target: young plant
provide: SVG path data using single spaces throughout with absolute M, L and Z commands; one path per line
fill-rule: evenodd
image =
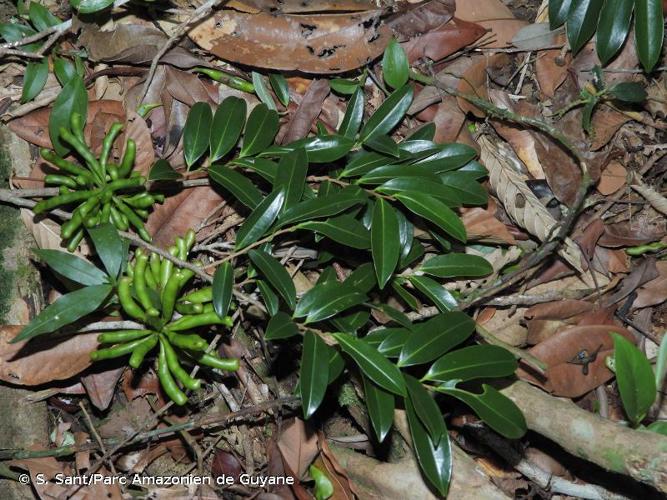
M 70 131 L 62 126 L 59 133 L 61 140 L 70 145 L 82 160 L 82 164 L 75 164 L 53 151 L 42 149 L 41 156 L 60 170 L 60 174 L 47 174 L 44 179 L 46 184 L 59 186 L 60 194 L 37 203 L 33 209 L 36 214 L 44 213 L 61 206 L 77 206 L 72 211 L 72 218 L 61 225 L 61 237 L 66 242 L 68 251 L 74 251 L 84 237 L 84 229 L 110 222 L 119 230 L 126 231 L 131 225 L 144 240 L 149 242 L 151 238 L 144 226 L 144 220 L 148 218 L 149 211 L 155 202 L 162 203 L 165 195 L 147 192 L 145 188 L 146 177 L 133 170 L 137 144 L 131 139 L 127 140 L 123 157 L 119 165 L 112 163 L 109 159 L 112 147 L 122 129 L 122 123 L 113 123 L 104 139 L 100 155 L 96 157 L 84 140 L 82 118 L 77 112 L 71 114 Z

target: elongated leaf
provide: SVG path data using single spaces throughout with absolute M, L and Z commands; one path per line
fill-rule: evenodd
M 339 351 L 335 349 L 329 349 L 329 385 L 338 378 L 343 371 L 345 367 L 345 361 Z
M 667 374 L 667 335 L 663 334 L 656 359 L 655 370 L 655 374 L 656 386 L 657 390 L 661 390 L 664 383 L 665 378 L 665 374 Z
M 502 347 L 491 345 L 476 345 L 463 348 L 446 354 L 437 360 L 422 379 L 443 382 L 454 380 L 466 381 L 481 378 L 503 377 L 512 375 L 517 368 L 517 361 L 511 353 Z
M 369 148 L 380 153 L 391 156 L 397 158 L 399 157 L 399 149 L 397 143 L 390 137 L 387 135 L 382 134 L 378 135 L 375 135 L 369 138 L 364 141 L 364 145 Z
M 412 101 L 413 95 L 413 90 L 410 84 L 406 84 L 392 93 L 380 106 L 369 119 L 362 129 L 360 135 L 361 140 L 365 141 L 378 135 L 388 134 L 403 118 Z
M 339 134 L 352 139 L 357 135 L 363 119 L 364 101 L 364 95 L 362 90 L 357 86 L 348 104 L 344 117 L 338 130 Z
M 290 98 L 288 82 L 282 74 L 278 73 L 271 73 L 269 76 L 269 80 L 272 88 L 274 92 L 283 106 L 288 107 Z
M 647 92 L 641 84 L 637 82 L 621 82 L 607 89 L 606 94 L 615 100 L 632 103 L 641 103 L 648 97 Z
M 606 0 L 600 14 L 597 31 L 596 40 L 596 45 L 597 53 L 602 64 L 607 64 L 619 50 L 627 37 L 630 27 L 630 23 L 634 4 L 634 0 Z
M 568 41 L 573 53 L 576 54 L 588 41 L 592 36 L 596 29 L 600 11 L 605 0 L 579 0 L 573 1 L 567 16 L 567 35 Z
M 465 144 L 454 143 L 444 145 L 439 151 L 415 162 L 414 165 L 418 165 L 428 170 L 434 174 L 438 174 L 457 169 L 465 165 L 477 156 L 477 152 L 471 147 Z
M 362 339 L 374 346 L 380 353 L 387 357 L 398 357 L 402 348 L 411 332 L 406 328 L 381 328 L 383 329 L 375 330 Z
M 642 65 L 647 72 L 653 69 L 660 58 L 664 35 L 664 20 L 662 10 L 663 1 L 658 0 L 635 0 L 635 31 L 637 46 L 637 51 Z
M 305 150 L 300 147 L 290 154 L 283 156 L 278 165 L 276 176 L 274 179 L 274 190 L 281 190 L 285 192 L 285 200 L 283 206 L 283 210 L 290 208 L 300 201 L 303 195 L 308 167 L 308 162 Z
M 330 320 L 336 329 L 342 332 L 356 334 L 359 329 L 366 325 L 370 317 L 370 312 L 367 310 L 359 310 L 349 313 L 340 314 L 334 317 Z
M 347 79 L 339 78 L 335 78 L 330 80 L 330 85 L 332 89 L 336 92 L 340 94 L 347 95 L 352 95 L 359 86 L 360 82 L 356 80 Z
M 113 290 L 111 285 L 104 284 L 89 286 L 69 293 L 62 296 L 46 308 L 23 329 L 11 342 L 17 342 L 55 331 L 97 310 Z
M 214 162 L 223 157 L 232 150 L 237 143 L 241 135 L 245 123 L 246 113 L 246 100 L 231 96 L 224 99 L 217 109 L 213 118 L 212 125 L 209 136 L 210 157 L 210 161 Z
M 350 247 L 360 249 L 366 249 L 370 248 L 371 244 L 370 232 L 358 221 L 349 215 L 344 215 L 323 221 L 304 222 L 299 224 L 299 228 L 311 230 L 320 233 L 324 235 L 332 240 Z
M 70 5 L 77 10 L 82 14 L 91 14 L 105 9 L 111 6 L 114 2 L 114 0 L 69 0 Z
M 373 263 L 367 262 L 357 267 L 354 271 L 352 271 L 345 281 L 345 285 L 352 287 L 361 291 L 367 293 L 376 286 L 377 282 L 376 281 L 374 270 Z
M 336 134 L 330 134 L 325 136 L 320 135 L 301 139 L 289 144 L 289 148 L 304 148 L 307 154 L 308 161 L 312 163 L 328 163 L 333 162 L 345 156 L 351 149 L 354 145 L 354 140 L 345 136 Z
M 77 74 L 75 66 L 72 62 L 67 59 L 59 57 L 53 57 L 53 67 L 54 73 L 61 86 L 65 86 L 69 80 Z
M 294 309 L 296 305 L 296 291 L 295 286 L 289 274 L 280 262 L 267 253 L 261 250 L 251 250 L 248 255 L 255 266 L 264 276 L 269 282 L 280 294 L 291 309 Z
M 434 122 L 427 122 L 421 126 L 411 132 L 405 140 L 424 140 L 433 141 L 434 137 L 435 137 L 436 127 Z
M 409 78 L 409 65 L 407 56 L 401 45 L 397 42 L 395 38 L 392 38 L 385 50 L 382 61 L 383 77 L 386 83 L 394 89 L 401 87 L 407 83 Z
M 56 153 L 61 156 L 66 156 L 69 148 L 60 141 L 60 127 L 70 130 L 70 118 L 73 113 L 78 113 L 82 118 L 82 125 L 85 125 L 85 119 L 87 115 L 88 99 L 86 89 L 82 78 L 77 75 L 69 80 L 69 81 L 63 88 L 54 102 L 53 107 L 49 116 L 49 136 Z
M 260 190 L 246 177 L 242 174 L 224 165 L 213 165 L 208 170 L 209 177 L 216 183 L 223 187 L 242 203 L 251 209 L 255 209 L 261 203 L 263 196 Z
M 284 212 L 279 218 L 279 226 L 284 226 L 305 220 L 310 220 L 335 215 L 351 207 L 366 202 L 366 197 L 360 192 L 352 192 L 347 190 L 327 196 L 304 201 L 292 207 Z
M 182 175 L 172 168 L 170 164 L 166 160 L 162 159 L 158 159 L 155 163 L 150 169 L 148 179 L 151 181 L 172 181 L 180 179 Z
M 230 306 L 233 293 L 234 277 L 234 273 L 233 268 L 230 262 L 224 262 L 215 271 L 212 287 L 212 302 L 217 315 L 221 318 L 226 316 Z
M 410 276 L 409 279 L 413 286 L 431 300 L 438 309 L 439 311 L 444 312 L 455 310 L 457 308 L 457 304 L 456 300 L 451 293 L 444 286 L 432 279 L 424 276 Z
M 284 190 L 275 191 L 268 195 L 253 211 L 245 221 L 237 233 L 236 248 L 237 250 L 245 247 L 253 243 L 263 236 L 275 220 L 283 204 L 285 196 Z
M 404 346 L 399 359 L 398 365 L 402 367 L 426 363 L 439 357 L 468 338 L 472 334 L 475 324 L 473 320 L 464 313 L 456 311 L 441 314 L 427 321 L 416 326 L 412 334 Z
M 635 345 L 619 334 L 611 333 L 614 340 L 614 353 L 616 377 L 621 398 L 625 412 L 634 426 L 638 425 L 643 419 L 656 398 L 656 389 L 655 378 L 651 365 L 644 355 Z
M 87 230 L 90 235 L 95 249 L 109 276 L 115 280 L 118 276 L 122 266 L 125 253 L 124 246 L 117 229 L 111 223 L 105 223 Z
M 397 367 L 375 349 L 361 340 L 347 334 L 341 333 L 337 333 L 333 335 L 339 343 L 343 351 L 350 355 L 365 375 L 372 381 L 382 388 L 388 391 L 401 396 L 406 396 L 406 387 L 400 371 Z
M 236 158 L 230 162 L 230 163 L 252 170 L 272 184 L 277 171 L 277 163 L 264 158 Z
M 457 207 L 462 204 L 461 193 L 447 186 L 442 184 L 435 179 L 430 179 L 429 177 L 409 176 L 397 177 L 387 181 L 375 190 L 382 194 L 393 195 L 405 192 L 427 193 L 432 197 L 436 198 L 451 207 Z
M 317 335 L 311 331 L 306 331 L 304 335 L 299 382 L 304 418 L 309 419 L 320 405 L 324 397 L 328 383 L 329 377 L 329 349 L 322 339 Z
M 267 87 L 263 76 L 257 72 L 253 71 L 251 76 L 256 95 L 257 95 L 262 102 L 271 110 L 275 110 L 276 106 L 274 101 Z
M 289 315 L 283 312 L 278 312 L 268 322 L 265 332 L 264 338 L 267 340 L 276 340 L 289 338 L 298 334 L 298 329 L 296 324 L 292 320 Z
M 258 104 L 250 114 L 247 121 L 243 143 L 240 154 L 241 157 L 252 156 L 266 149 L 273 141 L 278 131 L 279 125 L 279 117 L 277 112 L 268 108 L 265 104 Z
M 550 30 L 554 30 L 563 24 L 567 18 L 567 15 L 570 9 L 571 4 L 572 0 L 550 0 L 548 4 L 548 10 L 550 26 Z
M 436 390 L 454 397 L 462 401 L 472 408 L 481 419 L 494 430 L 504 436 L 510 439 L 517 439 L 523 436 L 527 429 L 525 420 L 521 411 L 511 400 L 489 385 L 483 384 L 483 394 L 476 394 L 456 388 L 443 386 L 436 387 Z
M 56 272 L 68 279 L 86 286 L 106 284 L 110 278 L 102 271 L 89 262 L 72 254 L 56 250 L 44 249 L 35 249 L 34 252 Z
M 36 30 L 41 31 L 47 30 L 47 29 L 60 23 L 61 21 L 50 12 L 47 8 L 40 4 L 35 2 L 30 2 L 29 9 L 28 11 L 31 24 L 33 25 Z
M 48 59 L 46 57 L 41 61 L 28 63 L 25 70 L 24 76 L 24 80 L 21 99 L 21 103 L 25 103 L 30 101 L 36 97 L 41 92 L 45 85 L 48 77 Z M 38 4 L 30 4 L 34 6 Z
M 491 264 L 485 259 L 479 256 L 460 253 L 450 253 L 436 256 L 429 259 L 419 268 L 424 273 L 442 278 L 461 277 L 481 277 L 489 275 L 493 270 Z
M 257 285 L 268 312 L 270 316 L 274 316 L 278 313 L 279 305 L 279 299 L 277 294 L 273 290 L 268 283 L 262 280 L 257 280 Z
M 311 304 L 307 311 L 297 308 L 294 315 L 298 317 L 307 314 L 305 323 L 311 323 L 323 320 L 331 317 L 338 313 L 364 302 L 367 298 L 365 294 L 353 288 L 346 287 L 336 282 L 328 282 L 321 285 L 317 285 L 307 292 L 299 304 L 300 306 L 308 296 L 306 304 Z
M 340 175 L 341 178 L 352 177 L 366 174 L 378 167 L 390 165 L 389 164 L 394 160 L 384 155 L 374 152 L 370 152 L 365 150 L 361 150 L 353 155 L 351 160 Z
M 406 399 L 405 403 L 407 420 L 413 442 L 413 446 L 419 464 L 425 476 L 436 489 L 442 498 L 446 498 L 449 487 L 452 471 L 452 463 L 451 444 L 449 439 L 449 435 L 445 433 L 438 446 L 434 444 L 426 428 L 417 414 L 413 404 L 410 399 Z
M 209 104 L 205 102 L 197 102 L 192 107 L 188 115 L 183 131 L 183 146 L 186 163 L 189 169 L 198 159 L 200 159 L 209 147 L 209 139 L 213 117 L 212 111 Z
M 364 184 L 382 184 L 400 178 L 414 178 L 418 177 L 438 183 L 439 179 L 428 170 L 418 166 L 404 165 L 387 165 L 375 168 L 361 177 L 358 182 Z
M 395 406 L 395 398 L 393 394 L 383 389 L 370 380 L 366 377 L 362 376 L 364 387 L 364 392 L 366 404 L 373 429 L 379 442 L 383 442 L 392 426 Z
M 462 203 L 470 205 L 482 205 L 486 204 L 488 200 L 488 196 L 487 192 L 479 183 L 474 180 L 475 174 L 471 174 L 460 172 L 448 172 L 440 175 L 440 179 L 445 186 L 457 193 Z
M 420 381 L 408 374 L 404 374 L 408 395 L 418 416 L 426 428 L 432 441 L 435 445 L 439 444 L 441 439 L 446 435 L 447 431 L 442 413 L 434 399 L 422 385 Z
M 372 221 L 371 230 L 371 250 L 379 286 L 382 289 L 390 279 L 397 265 L 400 253 L 399 225 L 395 210 L 388 202 L 380 198 L 375 204 Z
M 395 197 L 400 201 L 411 211 L 435 224 L 448 234 L 453 237 L 462 242 L 466 242 L 466 232 L 462 222 L 454 212 L 442 202 L 426 194 L 410 192 L 406 193 L 396 194 Z

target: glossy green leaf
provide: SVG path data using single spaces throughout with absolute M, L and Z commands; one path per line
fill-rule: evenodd
M 111 223 L 104 223 L 93 228 L 89 228 L 88 231 L 96 251 L 109 276 L 116 280 L 122 267 L 125 253 L 124 246 L 117 229 Z
M 290 144 L 289 147 L 305 149 L 309 162 L 314 163 L 328 163 L 333 162 L 345 156 L 351 149 L 354 145 L 354 140 L 345 136 L 336 134 L 331 134 L 324 136 L 314 136 L 298 140 Z
M 405 257 L 401 256 L 399 260 L 399 268 L 404 268 L 408 266 L 423 256 L 425 252 L 424 246 L 417 240 L 413 240 L 412 244 L 408 253 Z
M 64 295 L 59 298 L 45 309 L 36 317 L 13 339 L 11 343 L 30 339 L 39 335 L 53 332 L 97 310 L 110 294 L 113 286 L 105 284 L 100 284 L 86 287 Z
M 237 233 L 236 246 L 236 250 L 243 248 L 255 242 L 264 235 L 276 219 L 282 207 L 285 197 L 284 191 L 275 191 L 270 194 L 260 203 L 246 219 L 240 228 Z
M 229 153 L 237 143 L 241 135 L 245 123 L 246 113 L 246 100 L 231 96 L 224 99 L 217 109 L 214 115 L 209 135 L 210 161 L 215 162 Z
M 392 93 L 378 108 L 368 120 L 361 130 L 360 138 L 363 142 L 378 135 L 388 134 L 403 118 L 412 101 L 413 95 L 413 90 L 410 84 L 406 84 Z
M 59 82 L 61 86 L 65 86 L 69 80 L 73 77 L 77 75 L 76 69 L 74 64 L 70 61 L 66 59 L 59 57 L 53 57 L 53 67 L 54 73 Z
M 352 177 L 363 175 L 379 167 L 388 165 L 394 160 L 378 153 L 361 150 L 352 156 L 351 160 L 340 175 L 341 178 Z
M 401 46 L 397 41 L 393 37 L 385 49 L 382 61 L 383 79 L 391 87 L 395 89 L 401 87 L 407 83 L 409 78 L 409 65 L 407 55 Z
M 391 306 L 387 304 L 383 304 L 375 305 L 375 304 L 371 306 L 380 311 L 384 314 L 389 317 L 389 319 L 399 325 L 409 329 L 412 329 L 414 326 L 406 314 Z
M 548 10 L 549 20 L 551 31 L 557 28 L 563 24 L 567 18 L 568 12 L 569 12 L 572 0 L 549 0 L 548 5 Z
M 466 242 L 466 233 L 465 228 L 462 222 L 454 212 L 441 201 L 432 197 L 427 194 L 410 192 L 397 194 L 394 196 L 405 205 L 409 210 L 435 224 L 448 234 L 461 242 Z
M 373 213 L 371 229 L 371 250 L 379 286 L 382 289 L 390 279 L 397 265 L 400 254 L 399 225 L 397 216 L 394 208 L 387 202 L 381 198 L 375 204 Z
M 309 290 L 303 297 L 299 303 L 294 313 L 295 317 L 307 316 L 304 323 L 311 323 L 324 320 L 333 316 L 343 311 L 362 303 L 367 299 L 366 295 L 356 289 L 347 287 L 337 282 L 328 282 L 321 285 L 317 285 Z M 304 311 L 304 304 L 310 306 Z
M 278 296 L 268 284 L 262 280 L 257 280 L 257 285 L 267 310 L 270 316 L 276 315 L 279 311 L 279 300 Z
M 399 369 L 392 363 L 375 349 L 371 346 L 359 339 L 348 334 L 341 333 L 337 333 L 333 335 L 339 343 L 343 351 L 351 357 L 368 378 L 382 388 L 388 391 L 401 396 L 406 396 L 406 391 L 405 383 Z
M 410 133 L 406 139 L 407 140 L 424 140 L 433 141 L 435 134 L 436 130 L 436 126 L 434 122 L 427 122 Z
M 435 445 L 439 444 L 442 438 L 446 435 L 447 431 L 442 413 L 434 399 L 431 395 L 423 386 L 419 380 L 405 373 L 404 375 L 408 394 L 416 413 L 426 428 L 432 441 Z
M 475 327 L 475 322 L 463 312 L 454 311 L 440 314 L 423 323 L 416 325 L 412 334 L 404 345 L 399 358 L 398 365 L 402 367 L 427 363 L 439 357 L 467 339 L 472 333 Z
M 359 329 L 366 325 L 370 317 L 370 312 L 367 310 L 358 310 L 348 313 L 340 314 L 330 319 L 331 322 L 337 330 L 347 333 L 356 334 Z
M 80 13 L 83 14 L 91 14 L 105 9 L 113 5 L 114 0 L 69 0 L 70 5 Z
M 213 280 L 212 287 L 212 300 L 215 312 L 221 318 L 226 316 L 230 306 L 233 294 L 234 276 L 234 271 L 230 262 L 224 262 L 216 269 Z
M 647 426 L 647 428 L 649 431 L 657 433 L 662 435 L 667 436 L 667 421 L 661 420 L 663 421 L 656 421 Z
M 31 23 L 36 30 L 41 31 L 47 30 L 49 28 L 60 24 L 61 20 L 49 12 L 49 10 L 41 4 L 31 1 L 29 8 L 29 18 Z
M 281 263 L 269 254 L 261 250 L 250 250 L 249 256 L 254 265 L 284 299 L 290 309 L 294 309 L 296 305 L 296 289 L 291 277 L 287 271 Z
M 458 170 L 459 172 L 464 173 L 474 179 L 474 180 L 478 180 L 484 177 L 488 176 L 488 171 L 482 164 L 474 160 L 469 162 Z
M 148 180 L 153 181 L 172 181 L 180 179 L 182 175 L 173 169 L 167 161 L 163 159 L 158 159 L 151 168 L 148 176 Z
M 643 67 L 647 72 L 652 70 L 661 57 L 664 34 L 663 2 L 659 0 L 635 0 L 635 31 L 637 51 Z
M 637 82 L 621 82 L 606 90 L 607 95 L 616 100 L 629 103 L 641 103 L 647 99 L 647 92 L 641 84 Z
M 251 112 L 247 122 L 242 146 L 240 154 L 241 157 L 252 156 L 264 150 L 273 142 L 279 127 L 279 117 L 277 112 L 268 108 L 265 104 L 258 104 Z
M 476 345 L 462 348 L 446 354 L 437 360 L 422 379 L 440 382 L 446 382 L 452 380 L 466 381 L 481 378 L 503 377 L 512 375 L 517 370 L 517 361 L 511 353 L 502 347 L 491 345 Z
M 323 221 L 304 222 L 299 224 L 299 228 L 311 230 L 324 235 L 332 240 L 350 247 L 360 249 L 365 249 L 370 248 L 371 244 L 370 232 L 358 221 L 348 214 Z
M 381 134 L 382 135 L 375 135 L 364 141 L 364 145 L 369 148 L 380 153 L 397 158 L 399 157 L 399 149 L 398 145 L 390 136 Z
M 267 340 L 277 340 L 289 338 L 298 335 L 298 329 L 296 323 L 294 323 L 289 315 L 283 312 L 278 312 L 268 322 L 265 332 L 264 338 Z
M 450 439 L 446 432 L 437 447 L 433 442 L 426 428 L 417 414 L 413 404 L 409 398 L 405 400 L 406 415 L 413 443 L 413 447 L 419 464 L 425 476 L 438 492 L 442 498 L 446 497 L 448 492 L 452 471 L 452 456 Z
M 566 28 L 568 41 L 573 54 L 578 53 L 581 48 L 588 42 L 596 30 L 599 16 L 604 0 L 580 0 L 573 1 L 567 16 L 567 23 Z
M 88 103 L 88 99 L 86 90 L 82 77 L 78 76 L 72 78 L 63 88 L 54 102 L 49 118 L 49 136 L 55 151 L 61 156 L 66 156 L 69 148 L 60 141 L 60 127 L 70 130 L 70 119 L 73 113 L 78 113 L 82 118 L 82 125 L 85 125 L 85 120 L 87 115 Z
M 596 49 L 600 60 L 603 65 L 607 64 L 618 52 L 626 39 L 630 28 L 630 23 L 634 4 L 634 0 L 606 0 L 601 10 L 596 37 Z
M 334 78 L 329 81 L 331 89 L 340 94 L 347 95 L 352 95 L 359 88 L 360 82 L 356 80 L 347 79 L 339 78 Z
M 260 74 L 254 71 L 251 73 L 252 81 L 256 94 L 261 101 L 271 110 L 276 110 L 276 106 L 274 101 L 265 82 L 264 77 Z
M 283 206 L 283 210 L 290 208 L 299 202 L 303 195 L 308 168 L 308 162 L 305 150 L 300 148 L 288 155 L 283 156 L 280 160 L 273 184 L 275 190 L 281 190 L 285 192 L 285 200 Z
M 338 350 L 331 348 L 333 349 L 329 349 L 329 384 L 336 380 L 342 373 L 345 367 L 345 361 L 344 359 Z
M 315 482 L 315 486 L 314 491 L 316 500 L 325 500 L 333 496 L 335 490 L 331 481 L 324 471 L 321 470 L 314 465 L 309 465 L 309 474 Z
M 383 184 L 399 178 L 409 178 L 413 179 L 417 177 L 434 182 L 439 182 L 438 178 L 429 171 L 418 166 L 404 165 L 388 165 L 375 168 L 361 177 L 358 182 L 362 184 Z
M 369 262 L 365 262 L 352 271 L 345 281 L 345 285 L 359 290 L 364 293 L 367 293 L 377 285 L 373 264 Z
M 395 406 L 395 398 L 393 394 L 380 387 L 366 377 L 362 376 L 364 388 L 364 392 L 365 400 L 372 427 L 379 442 L 383 442 L 392 426 Z
M 406 288 L 403 286 L 404 280 L 402 279 L 395 279 L 391 281 L 391 288 L 395 291 L 399 298 L 403 300 L 407 305 L 411 309 L 415 311 L 419 311 L 421 304 L 417 297 Z
M 374 190 L 382 194 L 391 195 L 406 192 L 427 193 L 431 196 L 441 201 L 451 207 L 456 207 L 462 204 L 461 193 L 428 177 L 417 177 L 406 176 L 404 177 L 397 177 L 387 181 Z
M 277 163 L 268 159 L 256 157 L 257 158 L 236 158 L 230 162 L 230 163 L 253 171 L 272 184 L 277 171 Z
M 263 197 L 262 192 L 246 177 L 242 174 L 224 165 L 213 165 L 208 170 L 208 174 L 211 179 L 231 193 L 242 203 L 251 209 L 255 209 L 261 202 Z
M 379 352 L 388 357 L 398 357 L 404 345 L 411 333 L 407 328 L 384 328 L 383 330 L 388 332 L 376 348 L 377 348 Z
M 399 260 L 406 257 L 409 253 L 414 240 L 414 226 L 401 211 L 395 211 L 398 219 L 399 227 L 399 234 L 400 256 Z
M 269 81 L 274 92 L 283 106 L 288 107 L 290 98 L 288 82 L 282 74 L 278 73 L 271 73 L 269 76 Z
M 47 80 L 49 71 L 48 64 L 48 58 L 44 58 L 43 60 L 36 62 L 29 62 L 26 66 L 23 83 L 22 94 L 20 102 L 25 103 L 30 101 L 36 97 L 41 92 L 45 85 Z M 34 6 L 38 4 L 30 4 Z
M 474 278 L 486 276 L 493 272 L 493 268 L 487 260 L 480 256 L 461 253 L 450 253 L 435 256 L 429 259 L 421 265 L 420 270 L 425 273 L 442 278 L 461 277 L 465 277 Z
M 667 373 L 667 334 L 663 334 L 656 359 L 655 370 L 655 374 L 656 386 L 657 390 L 661 390 L 664 383 L 665 377 Z
M 458 143 L 445 144 L 439 151 L 415 162 L 414 165 L 418 165 L 434 174 L 438 174 L 457 169 L 465 165 L 477 156 L 477 152 L 471 147 L 467 145 Z
M 89 262 L 72 254 L 56 250 L 46 249 L 35 249 L 34 252 L 43 261 L 51 267 L 54 271 L 68 279 L 86 286 L 99 285 L 109 282 L 108 276 L 102 271 Z
M 0 36 L 7 42 L 15 42 L 32 35 L 36 34 L 36 31 L 30 27 L 19 23 L 10 22 L 8 23 L 0 23 Z M 32 44 L 28 45 L 22 46 L 27 52 L 33 52 L 40 46 L 37 44 Z
M 413 284 L 413 286 L 433 302 L 440 312 L 445 312 L 455 310 L 457 307 L 457 303 L 451 292 L 439 283 L 432 279 L 425 276 L 413 276 L 415 275 L 409 277 L 409 281 Z
M 656 389 L 655 376 L 649 362 L 645 356 L 635 345 L 619 334 L 612 333 L 614 344 L 614 352 L 616 379 L 626 415 L 635 427 L 643 420 L 656 397 Z
M 511 400 L 489 385 L 483 384 L 483 394 L 477 394 L 451 387 L 439 386 L 436 390 L 454 397 L 462 401 L 474 410 L 478 417 L 482 419 L 489 427 L 505 437 L 511 439 L 517 439 L 523 436 L 527 430 L 525 419 L 521 411 Z
M 299 381 L 303 412 L 306 419 L 310 418 L 320 405 L 324 397 L 328 383 L 329 377 L 329 354 L 327 346 L 321 338 L 316 334 L 309 330 L 304 334 Z
M 211 108 L 209 104 L 205 102 L 197 102 L 192 107 L 188 115 L 183 131 L 183 147 L 185 160 L 188 167 L 189 168 L 198 160 L 202 157 L 209 147 L 209 138 L 212 124 L 213 116 Z
M 469 205 L 483 205 L 487 203 L 488 199 L 488 193 L 478 182 L 474 180 L 475 174 L 471 174 L 460 172 L 448 172 L 439 175 L 442 183 L 448 188 L 458 194 L 458 196 L 462 203 Z
M 363 203 L 366 199 L 361 192 L 354 192 L 346 190 L 338 192 L 329 196 L 314 198 L 309 200 L 303 201 L 287 210 L 280 216 L 278 221 L 280 226 L 283 226 L 307 220 L 333 216 L 353 206 Z
M 345 137 L 351 138 L 353 139 L 358 133 L 363 119 L 364 103 L 364 95 L 362 89 L 357 86 L 349 102 L 344 116 L 340 126 L 339 125 L 338 133 Z

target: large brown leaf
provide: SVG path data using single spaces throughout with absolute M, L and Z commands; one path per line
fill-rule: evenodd
M 405 41 L 409 39 L 432 31 L 441 27 L 450 21 L 453 17 L 456 6 L 454 0 L 430 0 L 428 1 L 412 4 L 408 3 L 402 4 L 403 9 L 388 18 L 387 23 L 397 37 L 399 41 Z
M 471 44 L 483 36 L 487 32 L 480 24 L 466 22 L 459 19 L 454 20 L 438 28 L 411 39 L 402 44 L 411 63 L 421 59 L 429 59 L 433 61 L 439 61 L 450 55 Z

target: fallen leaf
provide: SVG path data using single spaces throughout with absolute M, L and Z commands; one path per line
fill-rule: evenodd
M 656 267 L 659 274 L 656 278 L 647 282 L 636 290 L 637 294 L 632 306 L 633 308 L 638 309 L 658 305 L 667 300 L 667 261 L 663 261 L 656 262 Z
M 455 19 L 450 22 L 440 27 L 413 38 L 401 44 L 407 54 L 409 62 L 413 63 L 421 59 L 425 59 L 437 62 L 449 56 L 466 47 L 482 37 L 486 32 L 485 28 L 477 24 L 466 22 L 459 19 Z
M 127 405 L 112 412 L 97 429 L 99 434 L 103 438 L 122 438 L 130 436 L 146 425 L 146 421 L 153 415 L 150 405 L 145 398 L 139 398 L 128 402 Z
M 618 223 L 605 225 L 605 230 L 598 243 L 603 246 L 612 248 L 617 247 L 630 247 L 658 241 L 664 237 L 667 232 L 664 222 L 664 219 L 654 220 L 642 215 L 642 216 L 633 215 L 631 220 Z
M 572 326 L 577 325 L 584 315 L 593 310 L 595 306 L 592 303 L 580 300 L 561 300 L 557 301 L 539 304 L 530 307 L 524 312 L 524 316 L 528 330 L 527 343 L 531 345 L 536 345 L 545 340 L 566 326 Z
M 596 187 L 599 193 L 605 196 L 611 195 L 620 189 L 625 185 L 627 176 L 627 171 L 623 165 L 618 161 L 612 161 L 603 171 Z
M 388 18 L 386 22 L 396 36 L 399 41 L 403 42 L 407 40 L 430 32 L 441 27 L 449 22 L 453 18 L 455 10 L 455 2 L 452 0 L 430 0 L 428 1 L 412 4 L 402 4 L 400 10 Z
M 124 366 L 119 367 L 105 368 L 96 367 L 94 373 L 89 373 L 81 377 L 81 381 L 86 390 L 92 404 L 97 408 L 101 410 L 106 410 L 110 405 L 114 395 L 116 386 L 125 368 Z
M 324 101 L 330 92 L 328 80 L 324 79 L 316 79 L 312 81 L 293 115 L 290 121 L 286 132 L 282 140 L 282 144 L 287 144 L 296 140 L 307 136 L 321 111 Z
M 292 422 L 285 426 L 277 442 L 278 447 L 287 466 L 300 478 L 306 473 L 308 467 L 319 452 L 317 434 L 313 431 L 309 429 L 305 422 L 296 417 Z
M 612 305 L 618 303 L 633 292 L 640 286 L 653 280 L 659 276 L 655 258 L 651 257 L 645 257 L 634 267 L 630 274 L 623 279 L 618 290 L 605 300 L 605 305 Z

